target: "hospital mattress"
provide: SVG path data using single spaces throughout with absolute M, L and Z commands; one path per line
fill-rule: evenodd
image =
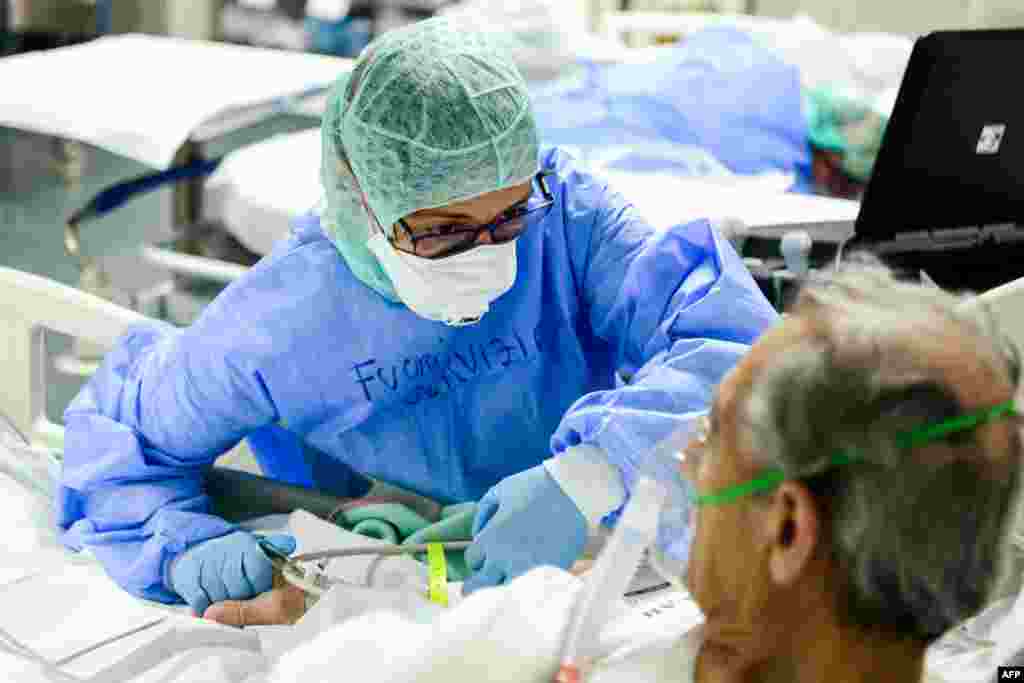
M 290 220 L 314 207 L 320 199 L 320 174 L 321 140 L 319 128 L 280 135 L 233 152 L 225 157 L 216 171 L 206 182 L 202 202 L 204 219 L 219 222 L 248 249 L 258 254 L 267 254 L 275 242 L 288 232 Z
M 293 99 L 326 87 L 351 67 L 351 60 L 308 54 L 165 37 L 128 34 L 104 37 L 83 44 L 0 59 L 0 80 L 4 85 L 4 96 L 0 102 L 0 125 L 85 142 L 162 170 L 171 165 L 181 145 L 201 127 L 210 126 L 203 138 L 214 137 L 213 128 L 243 125 L 255 105 L 265 106 L 269 112 L 290 109 Z M 132 64 L 131 72 L 123 71 L 126 64 Z

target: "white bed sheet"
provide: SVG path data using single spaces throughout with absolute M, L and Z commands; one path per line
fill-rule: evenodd
M 230 110 L 267 102 L 329 85 L 352 66 L 352 60 L 308 54 L 165 37 L 130 34 L 100 38 L 83 44 L 0 59 L 0 83 L 4 84 L 0 107 L 0 125 L 86 142 L 160 169 L 169 167 L 178 148 L 198 126 Z
M 107 683 L 160 681 L 164 683 L 230 683 L 262 680 L 276 658 L 343 618 L 386 607 L 407 613 L 418 610 L 428 618 L 440 608 L 426 601 L 426 569 L 408 556 L 335 560 L 327 569 L 329 576 L 374 588 L 344 587 L 318 611 L 313 609 L 296 627 L 257 627 L 240 630 L 194 619 L 186 606 L 161 604 L 137 599 L 117 588 L 88 553 L 69 553 L 59 542 L 52 511 L 58 471 L 50 454 L 28 448 L 0 433 L 0 603 L 6 608 L 0 611 L 0 681 L 39 682 L 89 680 Z M 241 525 L 254 531 L 293 533 L 300 552 L 375 543 L 302 512 L 254 519 Z M 449 587 L 453 604 L 461 598 L 460 583 Z
M 239 630 L 190 618 L 185 607 L 172 607 L 134 599 L 116 590 L 93 559 L 60 549 L 50 518 L 19 514 L 20 509 L 45 510 L 51 505 L 55 471 L 48 467 L 12 465 L 27 454 L 16 455 L 8 443 L 0 442 L 0 535 L 0 595 L 6 608 L 0 616 L 0 673 L 3 679 L 23 683 L 53 683 L 71 680 L 92 680 L 107 683 L 264 683 L 276 660 L 340 621 L 385 608 L 417 621 L 431 621 L 440 610 L 406 587 L 377 590 L 347 588 L 329 595 L 295 627 L 261 627 Z M 1024 650 L 1024 598 L 1008 598 L 996 603 L 933 646 L 928 653 L 928 671 L 952 683 L 982 683 L 990 680 L 994 665 Z M 264 531 L 289 530 L 296 534 L 302 552 L 345 543 L 348 533 L 300 512 L 256 520 L 245 526 Z M 19 654 L 10 640 L 12 633 L 21 641 L 28 641 L 53 659 L 68 659 L 59 669 Z M 43 589 L 17 598 L 20 608 L 12 611 L 10 599 L 19 583 L 30 587 L 32 580 Z M 61 607 L 78 604 L 78 621 L 62 617 Z M 48 582 L 70 596 L 66 601 L 46 602 L 57 594 L 46 588 Z M 27 627 L 47 620 L 43 612 L 51 613 L 52 632 Z M 17 621 L 18 613 L 38 610 L 35 620 Z M 66 634 L 58 629 L 77 628 L 76 633 Z M 18 547 L 7 543 L 10 538 L 20 539 Z M 413 582 L 423 580 L 414 570 Z
M 664 229 L 680 223 L 706 218 L 716 222 L 734 220 L 749 228 L 855 220 L 860 204 L 855 201 L 819 196 L 795 194 L 786 191 L 792 183 L 792 178 L 781 174 L 772 173 L 756 176 L 734 176 L 695 178 L 680 178 L 661 173 L 637 174 L 619 171 L 603 171 L 604 175 L 615 189 L 631 201 L 653 226 Z
M 321 198 L 320 170 L 321 152 L 321 134 L 318 128 L 275 136 L 227 155 L 205 185 L 202 205 L 205 218 L 218 221 L 246 247 L 257 254 L 268 254 L 276 241 L 288 233 L 290 221 L 298 215 L 313 208 Z

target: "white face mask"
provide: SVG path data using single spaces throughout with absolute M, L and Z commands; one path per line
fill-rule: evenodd
M 376 231 L 367 244 L 389 277 L 398 295 L 409 309 L 422 317 L 454 326 L 474 324 L 488 311 L 491 303 L 511 288 L 515 281 L 517 271 L 516 240 L 495 245 L 481 245 L 459 254 L 439 259 L 426 259 L 394 249 L 383 233 Z

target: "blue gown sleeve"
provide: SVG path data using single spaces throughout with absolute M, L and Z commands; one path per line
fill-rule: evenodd
M 567 220 L 577 225 L 569 231 L 574 274 L 594 343 L 609 348 L 615 370 L 614 388 L 585 394 L 570 407 L 551 439 L 552 450 L 556 455 L 579 443 L 599 446 L 622 474 L 628 492 L 633 487 L 638 459 L 647 450 L 706 411 L 716 385 L 747 351 L 756 338 L 777 320 L 777 315 L 730 244 L 705 219 L 659 231 L 651 227 L 630 204 L 595 177 L 576 171 L 568 174 L 566 194 Z
M 196 543 L 229 533 L 237 527 L 210 513 L 210 502 L 202 487 L 202 470 L 251 431 L 279 420 L 272 392 L 260 369 L 273 362 L 270 339 L 255 302 L 260 299 L 244 285 L 259 275 L 247 275 L 214 301 L 192 327 L 181 329 L 156 321 L 134 327 L 118 343 L 67 409 L 64 460 L 57 501 L 57 519 L 64 545 L 74 550 L 89 549 L 118 584 L 133 595 L 163 602 L 180 602 L 179 597 L 165 587 L 163 579 L 167 562 Z

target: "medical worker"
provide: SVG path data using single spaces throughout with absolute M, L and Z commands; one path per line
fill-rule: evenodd
M 385 35 L 373 43 L 333 88 L 323 123 L 322 208 L 296 224 L 290 237 L 221 294 L 185 330 L 155 321 L 131 330 L 65 412 L 66 446 L 58 518 L 67 547 L 92 551 L 119 585 L 135 595 L 166 602 L 185 601 L 200 615 L 214 602 L 251 597 L 271 588 L 271 566 L 255 537 L 213 514 L 201 480 L 205 466 L 247 436 L 266 474 L 347 496 L 366 492 L 366 475 L 445 502 L 480 500 L 465 591 L 501 584 L 539 564 L 566 568 L 579 556 L 591 527 L 621 507 L 633 482 L 636 454 L 704 412 L 714 387 L 776 316 L 732 248 L 704 221 L 658 232 L 622 197 L 559 150 L 540 150 L 525 83 L 507 55 L 490 40 L 448 19 L 432 19 Z

